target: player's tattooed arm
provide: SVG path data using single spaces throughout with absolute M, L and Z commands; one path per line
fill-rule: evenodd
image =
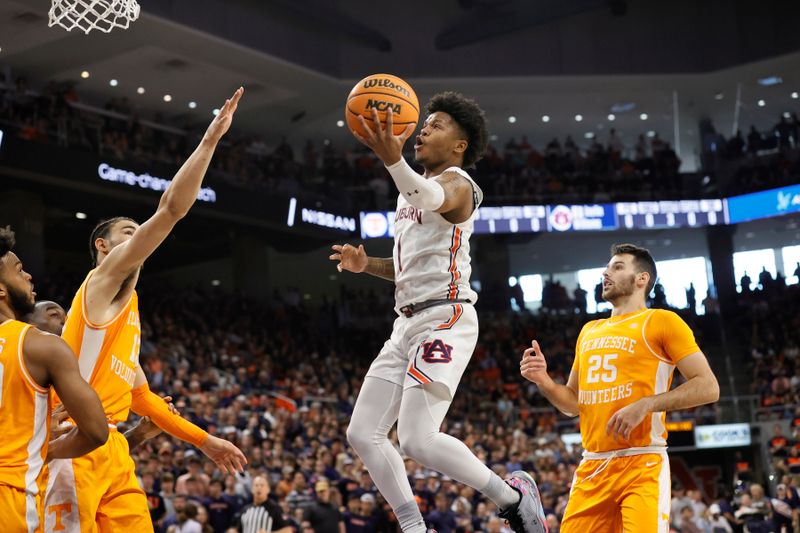
M 394 281 L 395 279 L 394 265 L 393 258 L 382 258 L 368 257 L 367 267 L 364 272 L 377 277 L 390 281 Z
M 435 180 L 442 186 L 444 193 L 444 203 L 435 211 L 443 216 L 447 220 L 452 223 L 457 224 L 464 222 L 469 219 L 476 207 L 476 202 L 474 198 L 474 190 L 469 180 L 456 172 L 446 172 Z
M 366 273 L 390 281 L 395 281 L 394 263 L 392 258 L 377 258 L 367 256 L 366 252 L 362 244 L 357 247 L 348 244 L 331 246 L 334 252 L 328 258 L 333 261 L 338 261 L 337 268 L 339 272 L 348 271 L 356 273 Z

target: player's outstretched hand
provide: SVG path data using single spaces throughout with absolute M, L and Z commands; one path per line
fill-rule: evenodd
M 328 258 L 333 261 L 338 261 L 337 268 L 339 272 L 346 270 L 356 273 L 362 273 L 366 269 L 368 262 L 368 257 L 362 244 L 356 247 L 349 244 L 342 245 L 332 245 L 333 253 Z
M 409 124 L 400 135 L 394 135 L 393 130 L 393 112 L 390 106 L 387 111 L 385 127 L 381 125 L 377 109 L 372 108 L 372 123 L 376 129 L 370 128 L 363 116 L 359 116 L 359 120 L 363 130 L 368 133 L 364 137 L 357 132 L 353 131 L 353 135 L 362 143 L 371 149 L 382 160 L 385 165 L 390 166 L 400 161 L 402 154 L 402 149 L 404 144 L 414 131 L 416 124 Z
M 214 142 L 218 142 L 225 133 L 227 132 L 231 125 L 233 116 L 237 108 L 239 101 L 245 90 L 241 87 L 235 91 L 231 98 L 227 99 L 224 105 L 220 108 L 219 112 L 209 126 L 205 134 L 205 138 Z
M 520 371 L 522 376 L 528 380 L 539 385 L 549 379 L 547 372 L 547 363 L 543 354 L 537 341 L 533 340 L 530 348 L 526 349 L 520 363 Z
M 228 441 L 209 435 L 206 440 L 200 448 L 203 453 L 216 463 L 222 472 L 232 474 L 237 472 L 242 473 L 247 460 L 241 450 Z
M 606 427 L 606 435 L 612 437 L 616 440 L 629 440 L 633 430 L 639 426 L 650 412 L 650 408 L 648 404 L 648 398 L 644 397 L 618 410 L 609 420 Z

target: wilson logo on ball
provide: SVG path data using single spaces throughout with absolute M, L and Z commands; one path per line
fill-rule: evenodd
M 403 94 L 408 97 L 412 96 L 410 92 L 406 87 L 395 83 L 391 80 L 387 78 L 379 79 L 372 78 L 367 80 L 363 84 L 364 88 L 368 89 L 374 87 L 381 87 L 395 90 Z
M 384 101 L 368 99 L 365 109 L 368 110 L 375 109 L 380 112 L 384 112 L 391 108 L 394 114 L 399 115 L 402 111 L 402 105 L 398 103 L 392 103 Z

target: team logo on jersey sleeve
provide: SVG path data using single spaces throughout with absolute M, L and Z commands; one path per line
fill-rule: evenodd
M 437 339 L 432 341 L 423 343 L 422 347 L 423 349 L 422 360 L 428 363 L 448 363 L 452 361 L 452 354 L 453 346 L 446 344 L 440 339 Z

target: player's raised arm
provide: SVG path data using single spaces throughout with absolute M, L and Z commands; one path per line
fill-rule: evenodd
M 110 301 L 116 296 L 121 284 L 151 255 L 164 240 L 180 219 L 186 215 L 194 203 L 200 190 L 203 179 L 219 141 L 228 130 L 240 99 L 244 90 L 240 88 L 226 102 L 209 126 L 200 143 L 175 175 L 171 183 L 162 196 L 155 214 L 138 228 L 129 240 L 111 249 L 103 262 L 99 265 L 92 284 L 95 298 L 103 285 L 108 285 L 104 301 Z M 107 245 L 107 243 L 98 243 L 98 247 Z
M 328 258 L 333 261 L 338 261 L 337 268 L 339 272 L 346 270 L 355 273 L 366 273 L 390 281 L 395 281 L 394 263 L 393 258 L 379 258 L 367 256 L 366 252 L 362 244 L 357 247 L 348 244 L 331 246 L 334 252 Z
M 50 383 L 77 426 L 49 444 L 47 459 L 68 458 L 81 456 L 104 444 L 108 437 L 108 426 L 101 402 L 92 387 L 81 377 L 77 360 L 71 349 L 61 338 L 54 335 L 43 333 L 31 328 L 25 338 L 23 349 L 26 364 L 33 377 L 40 383 Z
M 566 386 L 556 383 L 547 372 L 547 363 L 538 342 L 534 340 L 531 347 L 526 350 L 520 363 L 521 375 L 526 379 L 536 384 L 547 399 L 560 411 L 566 415 L 573 417 L 579 415 L 578 396 L 578 378 L 574 369 L 571 372 Z

